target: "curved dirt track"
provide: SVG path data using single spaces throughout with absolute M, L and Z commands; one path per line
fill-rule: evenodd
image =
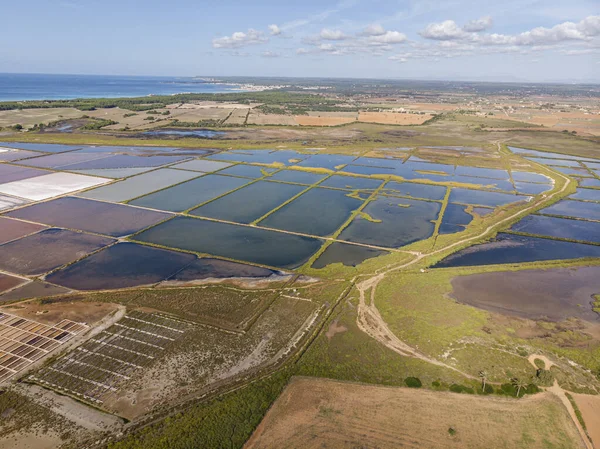
M 456 371 L 470 378 L 474 377 L 440 361 L 431 358 L 421 353 L 398 338 L 390 329 L 378 310 L 375 303 L 375 295 L 377 286 L 385 277 L 390 272 L 406 268 L 415 264 L 425 257 L 438 254 L 452 248 L 484 237 L 503 224 L 521 215 L 525 215 L 531 210 L 550 200 L 556 196 L 562 194 L 571 184 L 571 179 L 563 174 L 556 173 L 566 181 L 562 188 L 532 205 L 509 216 L 489 226 L 485 230 L 478 234 L 458 241 L 444 247 L 428 253 L 411 253 L 416 257 L 410 261 L 397 266 L 386 267 L 384 271 L 356 284 L 359 294 L 359 301 L 357 313 L 357 324 L 361 330 L 387 347 L 401 355 L 420 359 L 424 361 Z M 370 289 L 370 300 L 367 304 L 366 294 Z M 497 143 L 499 151 L 501 143 Z
M 559 174 L 566 182 L 560 190 L 522 210 L 491 225 L 478 235 L 463 239 L 440 249 L 427 253 L 413 253 L 415 259 L 400 265 L 386 268 L 384 271 L 356 284 L 359 294 L 359 303 L 357 313 L 357 324 L 362 331 L 395 352 L 403 356 L 416 358 L 432 364 L 458 372 L 471 380 L 476 377 L 463 372 L 454 367 L 424 355 L 401 340 L 392 332 L 378 310 L 375 303 L 375 293 L 378 285 L 388 273 L 408 267 L 415 264 L 425 257 L 443 252 L 462 244 L 484 237 L 496 228 L 522 214 L 526 214 L 530 210 L 564 192 L 572 182 L 569 177 Z M 547 390 L 556 395 L 565 406 L 575 425 L 586 448 L 594 449 L 585 432 L 578 421 L 573 408 L 564 391 L 555 380 L 554 386 Z M 535 367 L 534 360 L 538 358 L 544 360 L 548 369 L 554 364 L 544 356 L 532 355 L 529 360 Z M 370 300 L 368 304 L 365 298 L 366 294 L 370 289 Z

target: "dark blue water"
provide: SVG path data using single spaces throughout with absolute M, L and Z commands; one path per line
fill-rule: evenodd
M 236 86 L 220 84 L 211 84 L 197 79 L 180 77 L 107 76 L 103 75 L 58 75 L 36 74 L 0 74 L 0 101 L 73 99 L 78 98 L 100 98 L 137 97 L 151 95 L 169 95 L 183 93 L 213 93 L 228 92 L 236 89 Z
M 160 129 L 158 130 L 146 131 L 141 134 L 152 137 L 189 137 L 208 138 L 212 138 L 221 136 L 226 134 L 225 132 L 215 131 L 203 129 L 188 129 L 184 130 L 176 129 Z

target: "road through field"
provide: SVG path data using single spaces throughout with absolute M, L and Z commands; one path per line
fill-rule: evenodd
M 455 247 L 486 236 L 503 224 L 521 215 L 525 215 L 531 210 L 565 192 L 572 182 L 567 176 L 556 173 L 566 181 L 562 188 L 528 207 L 507 217 L 488 227 L 480 233 L 474 236 L 460 240 L 442 248 L 428 253 L 414 253 L 415 258 L 408 262 L 397 266 L 388 267 L 382 272 L 356 284 L 359 294 L 359 302 L 357 314 L 357 324 L 362 331 L 395 352 L 403 356 L 417 358 L 426 362 L 458 372 L 471 379 L 476 379 L 476 377 L 461 371 L 454 367 L 425 355 L 401 340 L 391 330 L 376 307 L 375 295 L 378 284 L 383 280 L 388 273 L 406 268 L 414 265 L 426 257 L 438 254 Z M 556 384 L 550 390 L 558 396 L 565 405 L 577 428 L 584 443 L 588 449 L 593 449 L 576 417 L 571 405 L 565 396 L 563 390 Z M 365 298 L 370 290 L 369 301 Z M 501 143 L 497 143 L 499 151 Z

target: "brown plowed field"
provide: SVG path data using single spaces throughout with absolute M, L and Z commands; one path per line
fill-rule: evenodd
M 584 446 L 566 410 L 559 400 L 549 392 L 517 399 L 492 396 L 479 396 L 403 388 L 366 385 L 314 378 L 294 378 L 277 400 L 246 445 L 245 449 L 272 448 L 320 448 L 457 448 L 544 448 L 548 447 L 579 448 Z

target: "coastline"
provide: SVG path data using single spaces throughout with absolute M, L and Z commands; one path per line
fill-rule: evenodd
M 251 84 L 231 83 L 222 82 L 217 80 L 203 80 L 191 77 L 187 78 L 175 77 L 148 77 L 85 75 L 54 75 L 32 74 L 0 74 L 0 102 L 43 101 L 112 98 L 134 98 L 156 96 L 169 96 L 183 94 L 216 94 L 240 92 L 251 92 L 268 90 L 271 86 L 256 86 Z

